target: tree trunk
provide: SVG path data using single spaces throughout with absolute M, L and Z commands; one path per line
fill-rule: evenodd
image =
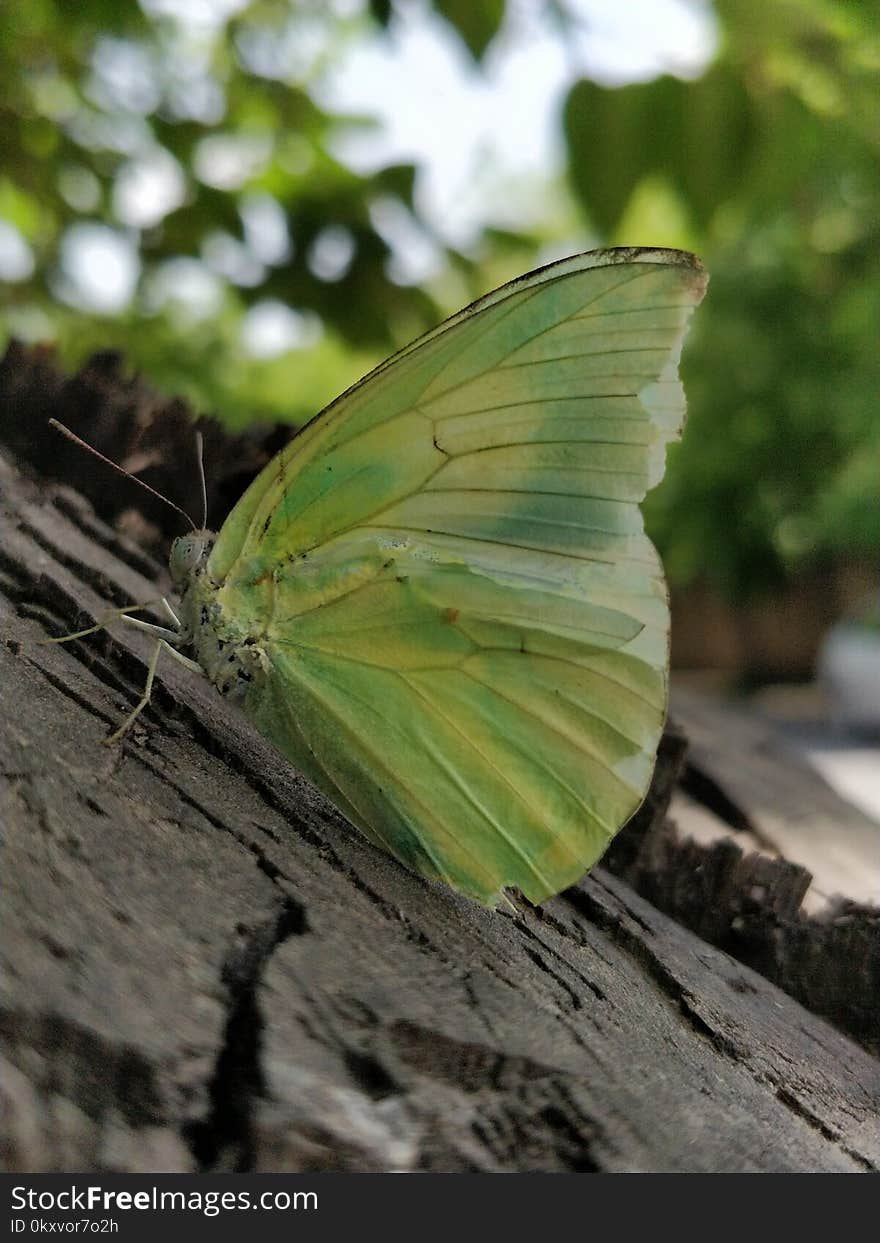
M 3 1161 L 19 1171 L 376 1170 L 856 1171 L 880 1166 L 880 1065 L 871 1053 L 762 976 L 662 912 L 604 867 L 542 908 L 495 914 L 410 874 L 364 841 L 211 687 L 169 660 L 160 666 L 151 704 L 121 745 L 102 744 L 142 692 L 151 641 L 121 626 L 59 647 L 39 641 L 90 625 L 113 606 L 156 597 L 166 584 L 148 554 L 98 519 L 78 494 L 37 484 L 0 457 L 4 509 L 0 587 L 4 721 L 0 749 L 6 844 L 2 943 Z M 651 799 L 617 844 L 617 867 L 644 889 L 657 842 L 671 840 L 663 818 L 684 749 L 674 730 L 666 738 Z M 769 906 L 775 930 L 799 918 L 804 870 L 782 866 Z M 869 1021 L 873 942 L 862 921 L 856 1035 Z M 25 409 L 26 376 L 6 401 L 6 421 Z M 704 934 L 723 942 L 721 925 Z

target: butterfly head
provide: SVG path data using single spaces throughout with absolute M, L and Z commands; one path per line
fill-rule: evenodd
M 181 589 L 202 570 L 207 561 L 216 538 L 215 533 L 205 530 L 197 530 L 176 538 L 172 545 L 169 561 L 169 567 L 172 579 L 176 588 Z

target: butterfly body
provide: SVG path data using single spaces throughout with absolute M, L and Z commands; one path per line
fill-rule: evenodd
M 184 652 L 190 652 L 214 686 L 225 696 L 238 700 L 244 700 L 252 684 L 267 673 L 266 657 L 259 640 L 261 636 L 259 625 L 249 627 L 238 618 L 225 613 L 218 597 L 220 585 L 211 578 L 207 568 L 211 550 L 216 540 L 215 532 L 201 530 L 180 538 L 173 544 L 170 561 L 172 579 L 181 594 L 178 612 L 180 624 L 176 645 Z
M 663 473 L 665 443 L 679 434 L 685 405 L 675 369 L 687 319 L 705 288 L 705 274 L 693 257 L 666 251 L 603 251 L 562 261 L 493 293 L 389 360 L 305 427 L 257 478 L 216 535 L 199 531 L 175 542 L 171 572 L 181 592 L 181 637 L 219 690 L 238 699 L 257 726 L 368 838 L 426 877 L 440 879 L 491 906 L 513 885 L 536 903 L 580 878 L 647 793 L 666 710 L 669 618 L 663 568 L 643 530 L 638 503 Z

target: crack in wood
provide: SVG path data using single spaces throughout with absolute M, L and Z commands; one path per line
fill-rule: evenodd
M 210 1109 L 207 1117 L 185 1128 L 185 1136 L 201 1171 L 247 1172 L 254 1167 L 256 1140 L 254 1125 L 255 1101 L 265 1093 L 265 1077 L 261 1063 L 262 1033 L 265 1025 L 259 999 L 260 984 L 271 956 L 291 937 L 304 935 L 309 931 L 304 907 L 285 893 L 275 920 L 253 930 L 240 946 L 232 951 L 224 964 L 221 978 L 227 993 L 227 1015 L 222 1042 L 208 1086 Z

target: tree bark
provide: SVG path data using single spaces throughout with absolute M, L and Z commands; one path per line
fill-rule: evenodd
M 106 525 L 69 489 L 49 491 L 0 458 L 4 510 L 0 588 L 4 722 L 0 750 L 6 844 L 2 942 L 3 1160 L 13 1170 L 472 1170 L 857 1171 L 880 1166 L 880 1064 L 870 1053 L 766 979 L 660 911 L 604 867 L 540 909 L 495 914 L 413 876 L 366 843 L 212 688 L 170 661 L 161 664 L 151 704 L 121 746 L 102 745 L 141 693 L 152 643 L 122 626 L 58 647 L 40 641 L 91 624 L 113 606 L 155 598 L 166 584 L 147 553 Z M 639 820 L 620 840 L 619 870 L 645 873 L 646 841 L 657 841 L 683 749 L 670 732 L 651 797 Z

